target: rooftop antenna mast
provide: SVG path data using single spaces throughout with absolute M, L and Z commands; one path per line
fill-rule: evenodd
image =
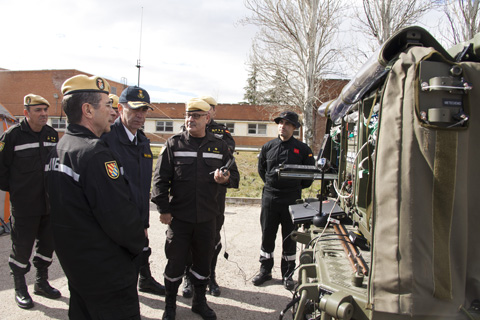
M 141 21 L 140 36 L 139 53 L 139 58 L 138 58 L 136 67 L 138 68 L 138 86 L 140 86 L 140 68 L 142 67 L 140 63 L 141 49 L 142 37 L 143 19 L 143 6 L 142 8 Z

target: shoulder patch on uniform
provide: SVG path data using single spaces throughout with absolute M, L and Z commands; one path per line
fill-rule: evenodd
M 107 174 L 111 179 L 116 179 L 120 176 L 120 172 L 116 161 L 108 161 L 110 162 L 105 162 L 105 166 Z
M 309 157 L 313 157 L 313 154 L 311 153 L 307 156 Z
M 4 142 L 0 142 L 0 152 L 3 151 L 5 144 Z
M 149 158 L 149 159 L 153 158 L 152 154 L 146 153 L 144 153 L 143 156 L 145 158 Z

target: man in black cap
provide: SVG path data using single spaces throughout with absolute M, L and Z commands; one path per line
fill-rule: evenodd
M 58 298 L 62 295 L 58 290 L 51 287 L 48 282 L 48 268 L 52 262 L 54 248 L 50 222 L 50 216 L 47 204 L 44 183 L 44 164 L 50 151 L 56 144 L 58 140 L 58 133 L 51 127 L 47 125 L 49 102 L 39 95 L 29 94 L 24 97 L 24 112 L 25 118 L 20 123 L 9 128 L 0 138 L 0 189 L 9 192 L 12 206 L 12 229 L 11 233 L 12 245 L 12 251 L 9 258 L 9 265 L 14 279 L 15 291 L 15 301 L 20 308 L 29 309 L 34 306 L 32 299 L 28 292 L 25 277 L 31 266 L 29 261 L 35 244 L 35 252 L 32 263 L 38 269 L 33 293 L 54 299 Z
M 143 223 L 146 237 L 141 259 L 139 282 L 138 285 L 140 291 L 160 295 L 165 295 L 165 288 L 152 277 L 149 262 L 149 257 L 152 251 L 149 245 L 148 233 L 149 223 L 149 213 L 150 193 L 152 174 L 153 159 L 149 140 L 141 129 L 145 122 L 148 110 L 153 110 L 148 92 L 142 88 L 135 86 L 128 86 L 122 93 L 119 98 L 118 108 L 120 116 L 111 127 L 111 131 L 101 137 L 115 153 L 116 152 L 123 165 L 125 178 L 128 182 L 129 187 Z
M 302 189 L 310 186 L 314 180 L 285 179 L 279 180 L 276 170 L 279 166 L 285 164 L 314 165 L 314 159 L 312 151 L 306 144 L 293 137 L 294 130 L 300 127 L 297 113 L 290 111 L 285 111 L 273 120 L 278 124 L 278 137 L 266 143 L 261 150 L 258 162 L 258 172 L 265 184 L 263 190 L 261 215 L 260 219 L 262 231 L 262 241 L 260 257 L 260 272 L 251 280 L 256 287 L 273 278 L 271 272 L 274 264 L 273 254 L 275 246 L 275 240 L 279 224 L 282 228 L 282 254 L 281 269 L 283 286 L 288 290 L 292 290 L 295 286 L 292 277 L 295 269 L 296 251 L 296 242 L 289 237 L 295 227 L 290 216 L 288 207 L 301 197 Z
M 206 125 L 210 119 L 208 112 L 211 108 L 204 100 L 194 98 L 187 102 L 186 107 L 185 131 L 173 136 L 168 139 L 155 168 L 152 191 L 152 200 L 157 206 L 161 222 L 168 225 L 166 236 L 165 252 L 168 260 L 164 273 L 166 290 L 165 309 L 162 320 L 174 320 L 176 315 L 176 295 L 184 274 L 188 255 L 192 252 L 192 265 L 189 270 L 190 276 L 194 289 L 192 304 L 192 311 L 198 314 L 204 319 L 215 320 L 217 314 L 207 305 L 206 296 L 206 288 L 209 280 L 211 261 L 214 249 L 216 218 L 220 213 L 216 195 L 220 192 L 222 185 L 227 186 L 231 183 L 238 183 L 239 177 L 238 169 L 234 163 L 229 170 L 219 170 L 231 160 L 232 156 L 225 141 L 206 131 Z
M 46 168 L 46 184 L 52 216 L 51 220 L 56 253 L 67 278 L 70 292 L 68 319 L 119 319 L 140 320 L 140 308 L 137 289 L 138 269 L 137 259 L 142 251 L 145 243 L 144 227 L 124 176 L 121 160 L 99 137 L 109 131 L 115 115 L 108 97 L 110 86 L 104 78 L 93 76 L 78 75 L 66 80 L 62 86 L 63 99 L 62 106 L 69 123 L 65 134 L 51 153 Z

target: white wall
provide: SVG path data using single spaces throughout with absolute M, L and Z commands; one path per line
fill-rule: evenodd
M 278 135 L 277 126 L 274 122 L 248 121 L 237 121 L 216 119 L 216 121 L 222 123 L 226 122 L 230 123 L 235 122 L 235 131 L 233 136 L 248 136 L 248 124 L 251 123 L 267 124 L 267 135 L 254 135 L 260 137 L 270 137 L 274 138 Z M 169 120 L 161 119 L 155 119 L 147 119 L 145 123 L 145 132 L 155 133 L 156 125 L 156 121 L 173 121 L 173 127 L 174 133 L 181 132 L 181 127 L 184 123 L 183 118 L 182 120 L 174 119 L 167 119 Z

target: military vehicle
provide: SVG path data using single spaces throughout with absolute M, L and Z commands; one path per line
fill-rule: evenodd
M 480 319 L 480 210 L 477 200 L 476 180 L 480 174 L 480 35 L 447 51 L 424 29 L 414 26 L 403 29 L 386 41 L 343 90 L 338 98 L 321 106 L 318 112 L 328 118 L 326 135 L 315 167 L 279 168 L 279 177 L 304 179 L 310 177 L 322 180 L 322 190 L 316 199 L 307 199 L 290 207 L 292 219 L 300 227 L 292 236 L 302 248 L 299 259 L 298 281 L 292 300 L 282 312 L 280 318 L 293 311 L 293 319 L 395 320 L 400 319 Z

